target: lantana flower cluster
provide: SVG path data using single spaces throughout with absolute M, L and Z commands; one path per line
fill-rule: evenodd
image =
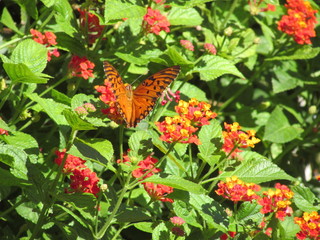
M 100 179 L 97 177 L 96 173 L 90 170 L 85 164 L 86 161 L 78 157 L 68 154 L 66 159 L 65 164 L 62 170 L 64 174 L 70 174 L 70 181 L 71 179 L 70 187 L 73 191 L 67 190 L 65 192 L 71 193 L 76 192 L 89 193 L 94 194 L 97 198 L 97 194 L 101 191 L 98 185 Z M 63 151 L 55 151 L 57 158 L 53 161 L 60 166 L 66 153 L 64 149 Z
M 231 178 L 226 178 L 226 182 L 220 181 L 218 184 L 218 190 L 215 191 L 217 194 L 225 198 L 235 202 L 244 201 L 251 201 L 255 199 L 258 199 L 259 197 L 256 192 L 260 191 L 260 186 L 253 183 L 246 183 L 241 180 L 236 176 L 232 176 Z
M 283 32 L 293 37 L 295 41 L 299 44 L 311 44 L 310 38 L 316 36 L 316 33 L 314 29 L 317 22 L 316 17 L 317 10 L 313 9 L 308 1 L 300 0 L 287 0 L 287 4 L 284 4 L 288 11 L 288 15 L 284 15 L 278 23 L 278 29 Z
M 258 200 L 258 204 L 262 206 L 262 209 L 259 211 L 264 214 L 276 212 L 276 218 L 283 221 L 286 216 L 290 216 L 293 212 L 292 208 L 290 207 L 291 203 L 291 198 L 293 197 L 294 193 L 285 185 L 281 185 L 280 183 L 276 183 L 275 186 L 275 190 L 271 189 L 268 189 L 268 191 L 263 192 L 263 197 L 262 197 Z
M 86 34 L 88 34 L 89 39 L 89 44 L 91 44 L 95 43 L 96 39 L 99 38 L 104 28 L 104 26 L 100 25 L 99 19 L 95 14 L 88 12 L 84 10 L 78 9 L 78 10 L 80 14 L 80 27 L 82 31 Z
M 132 171 L 132 176 L 135 178 L 139 179 L 139 181 L 142 181 L 150 177 L 156 173 L 162 172 L 161 171 L 161 169 L 155 167 L 156 163 L 157 165 L 158 160 L 149 155 L 147 158 L 141 161 L 137 164 L 138 168 Z M 173 188 L 165 185 L 152 183 L 150 182 L 144 182 L 142 183 L 144 187 L 144 188 L 149 195 L 153 200 L 159 200 L 163 202 L 173 202 L 173 199 L 168 198 L 165 196 L 173 192 Z M 131 164 L 131 160 L 129 156 L 128 155 L 124 155 L 122 160 L 117 160 L 117 163 Z M 129 149 L 128 153 L 131 150 Z
M 53 32 L 47 31 L 43 34 L 40 32 L 34 29 L 30 29 L 30 33 L 31 33 L 33 37 L 32 37 L 34 41 L 39 43 L 43 45 L 48 48 L 52 46 L 57 44 L 56 40 L 56 36 Z M 51 61 L 51 56 L 59 57 L 60 55 L 59 51 L 55 48 L 56 49 L 50 50 L 48 51 L 47 56 L 47 60 L 50 61 Z
M 73 56 L 68 66 L 70 73 L 71 71 L 72 76 L 79 77 L 83 77 L 81 78 L 87 79 L 90 77 L 94 77 L 93 70 L 95 66 L 95 64 L 87 59 L 86 57 Z
M 255 135 L 256 132 L 254 130 L 240 131 L 241 127 L 236 121 L 235 123 L 231 124 L 224 123 L 224 128 L 225 126 L 226 131 L 223 131 L 222 134 L 224 139 L 224 143 L 222 147 L 222 150 L 228 154 L 232 154 L 230 156 L 235 158 L 236 157 L 237 157 L 239 152 L 243 152 L 240 148 L 246 148 L 251 147 L 253 148 L 256 144 L 260 142 L 260 139 L 256 138 Z
M 166 117 L 164 121 L 155 123 L 161 133 L 160 139 L 166 142 L 171 143 L 175 142 L 184 143 L 194 143 L 198 145 L 201 143 L 197 136 L 194 134 L 201 126 L 209 124 L 209 120 L 213 119 L 218 115 L 210 110 L 211 105 L 204 102 L 200 102 L 193 98 L 188 102 L 180 100 L 178 105 L 174 108 L 179 115 L 172 117 Z
M 320 240 L 320 216 L 317 211 L 310 212 L 312 213 L 305 212 L 301 218 L 299 217 L 295 217 L 294 219 L 295 223 L 299 225 L 301 230 L 296 235 L 296 236 L 299 240 L 303 240 L 307 238 L 316 240 Z
M 159 10 L 155 10 L 149 7 L 147 11 L 147 13 L 143 18 L 143 27 L 146 33 L 153 33 L 157 35 L 159 35 L 161 31 L 170 32 L 169 25 L 170 27 L 170 23 L 167 19 L 166 16 L 162 15 Z
M 116 104 L 116 98 L 112 90 L 112 87 L 110 82 L 106 80 L 104 81 L 104 85 L 98 85 L 94 87 L 96 91 L 100 93 L 99 99 L 107 105 L 107 107 L 101 110 L 103 114 L 104 114 L 110 119 L 114 121 L 119 124 L 123 123 L 123 119 L 119 112 L 117 107 Z

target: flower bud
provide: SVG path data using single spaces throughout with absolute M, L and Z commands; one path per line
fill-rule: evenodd
M 233 32 L 233 28 L 231 27 L 229 27 L 224 30 L 224 35 L 229 37 L 230 36 L 231 36 Z
M 309 114 L 313 115 L 317 113 L 317 107 L 315 105 L 311 105 L 313 106 L 310 106 L 308 110 L 309 112 Z

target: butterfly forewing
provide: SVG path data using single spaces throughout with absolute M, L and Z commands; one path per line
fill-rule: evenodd
M 118 72 L 111 64 L 104 60 L 103 64 L 106 77 L 105 81 L 107 81 L 111 83 L 111 87 L 112 91 L 116 98 L 116 104 L 118 111 L 121 115 L 124 121 L 128 124 L 128 122 L 132 114 L 132 99 L 128 99 L 127 96 L 127 90 L 123 82 L 121 77 Z
M 112 90 L 116 98 L 116 104 L 118 111 L 121 115 L 123 119 L 127 124 L 127 127 L 135 127 L 137 123 L 144 119 L 153 108 L 157 100 L 163 92 L 177 76 L 180 71 L 180 66 L 175 66 L 162 70 L 155 74 L 149 77 L 145 80 L 132 92 L 131 86 L 127 87 L 124 85 L 121 77 L 117 71 L 112 65 L 105 61 L 104 64 L 104 69 L 106 76 L 105 80 L 111 83 Z
M 175 66 L 168 68 L 164 69 L 153 75 L 149 77 L 145 80 L 134 90 L 133 95 L 133 113 L 134 113 L 130 122 L 133 127 L 139 122 L 146 117 L 153 108 L 157 100 L 165 89 L 170 85 L 172 81 L 176 78 L 180 71 L 180 66 Z

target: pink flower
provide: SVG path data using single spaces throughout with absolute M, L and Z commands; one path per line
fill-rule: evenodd
M 217 51 L 215 47 L 213 47 L 215 46 L 209 43 L 205 43 L 204 46 L 204 47 L 207 52 L 213 54 L 211 55 L 216 55 Z
M 194 51 L 194 47 L 192 43 L 188 40 L 180 40 L 180 44 L 186 49 L 192 51 Z
M 148 8 L 148 12 L 147 13 L 144 17 L 143 23 L 143 27 L 147 33 L 153 33 L 157 35 L 159 35 L 160 31 L 170 32 L 170 28 L 169 30 L 170 23 L 165 16 L 161 14 L 159 10 L 153 10 L 152 8 Z

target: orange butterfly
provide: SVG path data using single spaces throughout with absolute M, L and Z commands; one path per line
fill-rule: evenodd
M 173 66 L 169 68 L 164 69 L 153 75 L 149 77 L 145 80 L 133 91 L 131 84 L 124 84 L 121 77 L 118 72 L 111 64 L 104 60 L 103 64 L 106 77 L 105 81 L 111 82 L 112 90 L 116 98 L 116 106 L 118 111 L 123 119 L 126 123 L 128 127 L 135 127 L 140 121 L 146 117 L 153 108 L 157 100 L 170 83 L 176 78 L 180 71 L 180 66 Z

